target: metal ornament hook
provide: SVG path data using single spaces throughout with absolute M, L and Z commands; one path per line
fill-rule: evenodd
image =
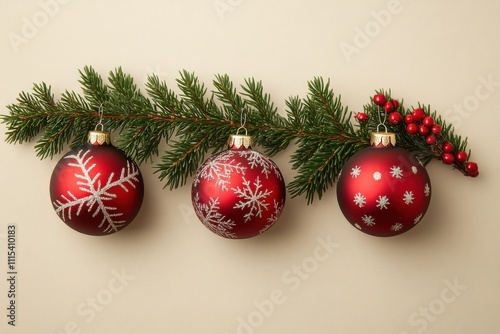
M 386 112 L 382 112 L 384 113 L 384 117 L 383 122 L 380 115 L 380 112 L 378 112 L 379 125 L 378 123 L 377 128 L 377 132 L 379 132 L 379 126 L 383 126 L 385 130 L 386 134 L 387 132 L 387 128 L 385 124 L 387 119 L 387 114 Z
M 96 125 L 94 130 L 97 131 L 104 131 L 104 125 L 102 124 L 103 118 L 103 104 L 101 103 L 98 110 L 99 121 L 98 122 Z M 100 127 L 100 130 L 97 129 Z
M 385 134 L 386 133 L 388 132 L 387 127 L 384 123 L 379 123 L 377 126 L 377 132 L 380 132 L 379 129 L 380 126 L 383 126 L 385 130 Z
M 245 126 L 246 122 L 246 117 L 247 119 L 246 112 L 245 114 L 243 110 L 240 113 L 240 127 L 237 129 L 236 134 L 239 134 L 240 129 L 244 129 L 245 131 L 245 135 L 248 135 L 248 132 Z

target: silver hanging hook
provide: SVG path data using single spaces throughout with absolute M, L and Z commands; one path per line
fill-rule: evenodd
M 383 126 L 385 130 L 385 132 L 387 132 L 387 128 L 385 124 L 387 118 L 387 114 L 384 110 L 383 114 L 384 112 L 384 118 L 382 122 L 380 115 L 380 111 L 378 111 L 378 115 L 379 123 L 377 126 L 377 132 L 379 132 L 379 126 Z
M 104 125 L 102 124 L 103 118 L 103 104 L 101 103 L 98 110 L 99 120 L 95 127 L 95 131 L 104 131 Z M 100 127 L 100 130 L 98 130 L 98 127 Z
M 244 129 L 245 131 L 245 135 L 248 135 L 248 132 L 245 126 L 246 122 L 246 117 L 247 117 L 243 110 L 241 110 L 240 115 L 240 127 L 237 129 L 236 134 L 239 134 L 240 129 Z

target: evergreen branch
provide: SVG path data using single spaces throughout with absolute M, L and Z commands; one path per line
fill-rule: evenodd
M 294 150 L 289 161 L 297 172 L 288 188 L 293 197 L 305 194 L 309 205 L 317 194 L 320 199 L 325 191 L 334 184 L 345 162 L 356 152 L 369 145 L 370 132 L 376 131 L 387 115 L 383 108 L 375 103 L 373 97 L 363 110 L 369 116 L 367 121 L 351 122 L 352 114 L 330 87 L 330 82 L 318 77 L 308 82 L 308 94 L 303 98 L 292 96 L 286 100 L 285 116 L 280 115 L 269 94 L 264 91 L 262 83 L 253 79 L 246 79 L 239 92 L 227 75 L 216 75 L 213 82 L 214 90 L 210 93 L 193 73 L 181 71 L 176 83 L 181 94 L 177 94 L 155 75 L 149 75 L 144 94 L 139 90 L 132 77 L 118 68 L 108 74 L 107 82 L 91 67 L 85 67 L 80 72 L 83 95 L 66 90 L 56 102 L 48 84 L 34 84 L 32 93 L 21 92 L 15 104 L 8 105 L 9 114 L 0 116 L 2 123 L 7 124 L 6 139 L 7 143 L 23 143 L 37 138 L 35 146 L 36 154 L 42 158 L 53 157 L 62 152 L 66 143 L 75 148 L 85 142 L 88 131 L 93 129 L 99 118 L 98 108 L 102 105 L 104 112 L 103 118 L 105 130 L 119 132 L 117 146 L 141 164 L 159 154 L 159 146 L 163 143 L 167 144 L 155 171 L 170 189 L 183 186 L 202 164 L 208 153 L 214 153 L 224 148 L 229 134 L 234 133 L 243 125 L 254 138 L 254 142 L 270 155 L 278 154 L 294 142 Z M 411 151 L 425 164 L 434 159 L 443 159 L 443 143 L 448 142 L 454 146 L 454 153 L 467 150 L 467 139 L 455 134 L 452 125 L 448 124 L 430 107 L 418 104 L 442 128 L 434 144 L 426 143 L 425 136 L 408 134 L 405 123 L 391 124 L 388 120 L 384 123 L 388 130 L 397 133 L 398 145 Z M 464 161 L 454 161 L 453 166 L 465 175 L 469 175 Z M 402 117 L 411 114 L 414 108 L 405 109 L 402 103 L 396 108 Z M 392 100 L 390 91 L 379 90 L 388 100 Z

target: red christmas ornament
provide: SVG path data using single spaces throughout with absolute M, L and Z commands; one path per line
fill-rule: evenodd
M 253 137 L 245 135 L 231 135 L 228 142 L 229 148 L 207 159 L 194 176 L 192 187 L 192 203 L 196 214 L 202 223 L 210 230 L 221 237 L 237 239 L 254 237 L 268 230 L 279 218 L 284 207 L 286 196 L 286 191 L 283 177 L 277 165 L 267 157 L 251 148 Z
M 337 197 L 342 212 L 349 222 L 358 229 L 370 235 L 384 237 L 398 235 L 411 229 L 421 220 L 428 208 L 431 196 L 431 184 L 426 170 L 418 160 L 408 151 L 395 145 L 395 133 L 378 132 L 372 134 L 371 147 L 363 149 L 352 156 L 344 166 L 337 182 Z
M 111 144 L 109 132 L 101 131 L 90 131 L 86 144 L 72 150 L 62 157 L 55 167 L 50 182 L 50 195 L 53 207 L 58 215 L 69 227 L 84 234 L 100 236 L 115 233 L 126 227 L 136 216 L 142 204 L 144 189 L 142 175 L 136 163 L 126 156 L 124 152 L 118 149 Z

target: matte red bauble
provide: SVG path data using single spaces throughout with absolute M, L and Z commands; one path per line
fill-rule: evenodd
M 431 183 L 426 170 L 418 160 L 408 151 L 395 145 L 395 133 L 378 132 L 372 134 L 371 147 L 360 150 L 348 160 L 342 170 L 337 183 L 337 197 L 342 213 L 352 225 L 361 231 L 371 235 L 385 237 L 397 235 L 408 231 L 421 221 L 429 206 L 431 195 Z
M 142 176 L 138 167 L 135 162 L 126 156 L 124 152 L 111 145 L 109 132 L 99 131 L 90 131 L 86 144 L 72 150 L 62 157 L 55 167 L 50 182 L 50 195 L 53 207 L 58 216 L 70 227 L 79 232 L 90 235 L 108 235 L 119 231 L 127 226 L 135 217 L 139 211 L 143 200 L 144 188 Z
M 192 186 L 192 201 L 195 212 L 199 219 L 209 230 L 222 237 L 234 239 L 250 238 L 260 234 L 269 229 L 279 218 L 284 207 L 286 196 L 286 191 L 283 177 L 277 165 L 267 157 L 251 148 L 252 137 L 245 135 L 231 135 L 228 142 L 229 148 L 207 159 L 195 174 Z

